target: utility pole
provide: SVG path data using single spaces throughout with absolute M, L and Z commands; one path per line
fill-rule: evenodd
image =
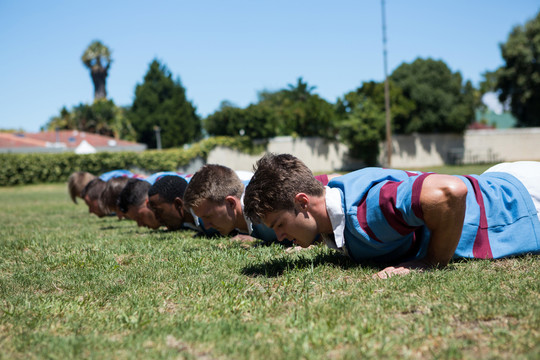
M 381 0 L 382 14 L 382 21 L 383 43 L 384 74 L 385 76 L 385 102 L 386 124 L 386 166 L 390 168 L 391 166 L 392 147 L 391 124 L 390 101 L 389 87 L 387 65 L 387 50 L 386 27 L 385 4 L 385 0 Z

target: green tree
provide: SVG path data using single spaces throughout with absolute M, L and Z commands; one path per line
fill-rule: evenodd
M 186 97 L 186 92 L 179 79 L 173 81 L 172 74 L 166 66 L 161 64 L 158 60 L 153 60 L 148 71 L 145 75 L 143 83 L 136 86 L 135 98 L 128 117 L 136 132 L 138 141 L 146 144 L 151 148 L 155 148 L 157 143 L 155 131 L 156 126 L 161 129 L 162 146 L 166 148 L 175 147 L 201 139 L 201 122 L 195 107 Z
M 289 84 L 287 88 L 276 91 L 262 91 L 258 93 L 258 102 L 243 109 L 237 107 L 227 102 L 222 103 L 219 110 L 206 118 L 204 122 L 206 131 L 211 135 L 221 135 L 236 136 L 244 134 L 252 139 L 273 137 L 277 135 L 310 136 L 317 136 L 325 138 L 334 138 L 337 133 L 335 125 L 337 117 L 335 112 L 334 105 L 321 98 L 316 94 L 311 94 L 315 87 L 308 84 L 299 78 L 296 85 Z
M 501 51 L 505 64 L 493 73 L 496 79 L 496 88 L 499 92 L 499 100 L 503 103 L 509 102 L 512 114 L 518 119 L 518 126 L 540 126 L 540 12 L 523 26 L 514 27 L 505 43 L 500 45 Z
M 352 108 L 346 113 L 345 118 L 340 121 L 340 132 L 341 138 L 349 147 L 349 152 L 351 156 L 365 161 L 367 165 L 376 165 L 379 152 L 379 142 L 383 139 L 385 127 L 385 116 L 384 111 L 381 111 L 378 105 L 368 97 L 352 92 L 354 93 L 350 93 L 349 99 L 355 97 L 351 103 Z
M 101 43 L 100 41 L 96 40 L 91 43 L 84 52 L 81 59 L 85 66 L 89 69 L 94 86 L 94 100 L 105 99 L 107 95 L 106 88 L 106 80 L 111 63 L 112 63 L 111 52 L 108 47 Z
M 244 109 L 238 107 L 227 101 L 222 101 L 218 110 L 204 119 L 203 124 L 204 128 L 209 135 L 216 136 L 238 136 L 242 125 L 238 126 L 237 124 L 244 124 L 245 113 Z
M 312 92 L 316 89 L 316 86 L 308 86 L 307 82 L 303 82 L 303 77 L 298 77 L 296 85 L 288 84 L 288 89 L 285 90 L 285 93 L 289 95 L 287 96 L 294 101 L 304 102 L 308 100 L 312 96 Z
M 444 62 L 431 59 L 419 59 L 409 64 L 404 63 L 395 70 L 390 77 L 393 82 L 402 89 L 404 95 L 415 103 L 415 109 L 411 111 L 409 119 L 400 124 L 401 130 L 405 133 L 419 132 L 423 133 L 438 132 L 463 132 L 467 126 L 474 121 L 475 96 L 473 87 L 470 81 L 464 83 L 460 72 L 453 73 Z
M 338 99 L 337 104 L 337 112 L 339 117 L 343 118 L 354 110 L 357 105 L 365 101 L 367 97 L 384 116 L 385 110 L 385 105 L 384 82 L 377 82 L 372 81 L 365 82 L 356 90 L 345 94 L 343 98 Z M 403 90 L 396 84 L 390 81 L 389 85 L 392 123 L 392 131 L 396 133 L 404 133 L 408 121 L 412 112 L 416 106 L 414 102 L 403 95 Z
M 51 118 L 43 128 L 50 131 L 55 129 L 66 130 L 78 130 L 132 141 L 136 138 L 134 130 L 126 116 L 126 109 L 116 106 L 112 100 L 101 99 L 94 101 L 92 105 L 85 104 L 81 103 L 73 108 L 70 112 L 65 106 L 60 111 L 59 115 Z
M 275 113 L 269 108 L 258 104 L 252 104 L 244 109 L 237 107 L 228 102 L 224 101 L 221 105 L 219 110 L 205 119 L 204 124 L 206 130 L 210 135 L 221 136 L 247 136 L 253 139 L 260 139 L 273 137 L 277 134 L 276 129 L 276 123 L 277 121 Z
M 312 136 L 317 136 L 325 138 L 334 138 L 336 134 L 336 130 L 335 125 L 337 117 L 335 112 L 334 105 L 321 98 L 318 94 L 311 94 L 315 87 L 309 85 L 300 78 L 299 78 L 296 85 L 288 84 L 288 89 L 284 89 L 274 92 L 263 91 L 259 93 L 259 99 L 258 106 L 262 106 L 274 112 L 276 116 L 275 126 L 277 127 L 277 135 Z

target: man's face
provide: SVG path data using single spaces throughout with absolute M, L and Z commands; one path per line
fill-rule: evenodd
M 119 220 L 123 220 L 121 219 L 126 218 L 126 214 L 121 211 L 120 210 L 117 206 L 114 211 Z
M 159 228 L 161 224 L 156 218 L 151 210 L 147 207 L 146 203 L 141 204 L 143 205 L 137 206 L 130 206 L 128 210 L 125 214 L 127 218 L 136 221 L 139 227 L 147 227 L 151 229 L 155 229 Z
M 99 204 L 98 199 L 92 200 L 90 198 L 87 194 L 84 198 L 84 200 L 89 209 L 89 212 L 94 214 L 100 218 L 105 216 L 106 214 L 102 212 L 99 206 Z
M 156 194 L 150 197 L 149 196 L 148 206 L 154 214 L 156 218 L 162 225 L 166 226 L 168 230 L 177 230 L 181 228 L 184 222 L 183 210 L 180 203 L 178 207 L 176 203 L 167 203 L 161 198 L 159 194 Z
M 219 231 L 223 235 L 227 235 L 235 229 L 235 216 L 233 207 L 227 201 L 221 204 L 204 199 L 199 206 L 193 208 L 193 212 L 203 221 L 205 228 L 213 228 Z
M 314 241 L 318 234 L 317 224 L 313 217 L 306 211 L 284 210 L 279 210 L 268 213 L 265 217 L 263 221 L 265 225 L 273 229 L 276 234 L 278 241 L 282 241 L 286 239 L 293 241 L 293 243 L 304 248 L 310 246 Z

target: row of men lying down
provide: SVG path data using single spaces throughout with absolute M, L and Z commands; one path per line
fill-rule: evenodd
M 196 231 L 198 235 L 211 236 L 219 234 L 226 236 L 230 235 L 243 239 L 258 239 L 267 244 L 277 242 L 275 232 L 261 224 L 253 224 L 243 214 L 242 193 L 254 173 L 247 171 L 235 171 L 227 167 L 215 164 L 210 164 L 203 167 L 193 175 L 174 172 L 159 172 L 146 177 L 126 170 L 115 170 L 104 173 L 97 177 L 87 172 L 75 172 L 68 178 L 68 190 L 73 201 L 77 203 L 76 197 L 83 199 L 92 214 L 101 217 L 115 214 L 120 219 L 134 220 L 138 226 L 156 229 L 163 226 L 171 231 L 187 229 Z M 316 176 L 327 184 L 328 181 L 326 175 Z M 282 245 L 289 246 L 290 242 L 285 241 Z
M 160 173 L 143 180 L 126 176 L 108 180 L 92 179 L 77 193 L 82 181 L 74 180 L 86 173 L 74 173 L 68 183 L 73 200 L 78 194 L 98 216 L 113 212 L 137 221 L 139 225 L 154 228 L 164 225 L 169 229 L 190 228 L 206 234 L 213 229 L 224 235 L 233 233 L 248 234 L 267 242 L 287 240 L 304 248 L 320 241 L 359 262 L 367 261 L 389 265 L 373 276 L 382 278 L 409 273 L 413 269 L 422 270 L 446 265 L 453 258 L 470 258 L 493 259 L 540 252 L 540 162 L 530 161 L 498 164 L 480 175 L 461 176 L 377 168 L 366 168 L 343 175 L 314 175 L 301 160 L 289 154 L 267 154 L 257 161 L 254 173 L 238 172 L 220 165 L 206 165 L 192 176 L 173 173 Z M 109 191 L 116 195 L 109 197 Z

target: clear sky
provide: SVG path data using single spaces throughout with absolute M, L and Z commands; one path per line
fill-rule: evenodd
M 89 73 L 80 60 L 85 48 L 96 38 L 112 49 L 113 62 L 107 82 L 108 96 L 118 105 L 131 105 L 136 85 L 141 83 L 151 61 L 156 57 L 169 68 L 175 78 L 179 77 L 199 115 L 205 116 L 215 111 L 224 99 L 242 107 L 257 101 L 257 93 L 262 90 L 278 90 L 296 82 L 300 76 L 321 96 L 331 102 L 369 80 L 382 81 L 384 77 L 382 46 L 381 0 L 158 0 L 154 1 L 126 0 L 0 0 L 0 128 L 14 128 L 35 132 L 63 108 L 93 101 L 93 86 Z M 403 62 L 410 62 L 418 57 L 439 59 L 477 85 L 483 72 L 495 69 L 503 64 L 499 44 L 505 41 L 513 26 L 522 24 L 534 17 L 540 9 L 539 0 L 386 0 L 388 67 L 390 73 Z

